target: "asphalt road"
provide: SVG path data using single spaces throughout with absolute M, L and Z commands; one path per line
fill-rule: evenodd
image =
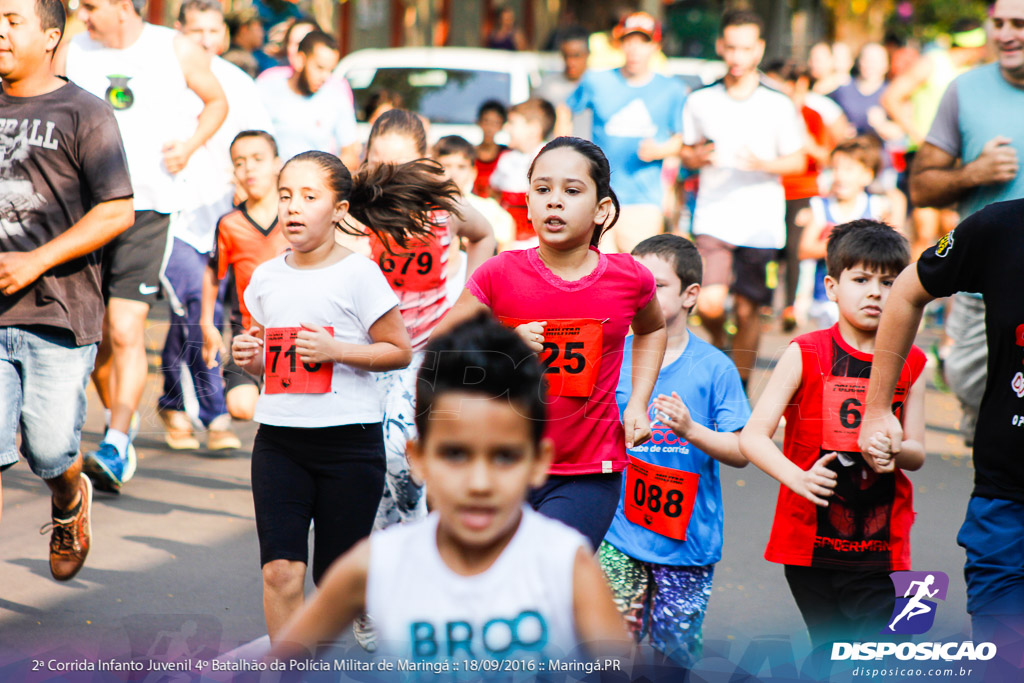
M 166 680 L 156 673 L 112 674 L 54 672 L 48 662 L 96 662 L 106 658 L 137 659 L 147 657 L 207 659 L 264 636 L 258 551 L 249 483 L 249 453 L 174 452 L 164 446 L 154 405 L 160 390 L 157 355 L 151 354 L 151 374 L 145 397 L 142 430 L 136 442 L 140 458 L 138 474 L 119 496 L 97 493 L 93 511 L 93 546 L 86 565 L 73 581 L 62 584 L 50 579 L 47 557 L 48 537 L 37 532 L 49 519 L 49 501 L 45 487 L 22 462 L 3 474 L 3 516 L 0 522 L 0 680 Z M 753 466 L 740 470 L 722 467 L 726 526 L 723 558 L 716 568 L 713 593 L 704 627 L 705 655 L 690 680 L 786 680 L 808 651 L 806 634 L 780 567 L 762 559 L 779 486 Z M 927 395 L 927 461 L 922 470 L 909 474 L 914 485 L 917 516 L 911 541 L 914 568 L 946 572 L 950 580 L 947 599 L 941 603 L 929 640 L 965 639 L 968 626 L 962 572 L 963 552 L 954 541 L 967 504 L 973 473 L 969 453 L 954 429 L 960 413 L 953 398 L 930 388 Z M 763 339 L 761 368 L 752 380 L 752 394 L 757 395 L 765 366 L 783 350 L 788 338 L 772 331 Z M 82 449 L 95 447 L 103 425 L 98 398 L 92 393 Z M 156 320 L 150 324 L 148 344 L 155 351 L 161 344 L 167 326 Z M 250 447 L 255 425 L 235 424 L 246 448 Z M 665 680 L 680 680 L 674 671 Z

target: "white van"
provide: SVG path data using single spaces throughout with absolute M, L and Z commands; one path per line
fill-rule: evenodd
M 360 135 L 365 140 L 369 133 L 364 111 L 367 101 L 375 91 L 385 89 L 397 92 L 403 97 L 405 107 L 426 117 L 432 123 L 428 132 L 430 145 L 444 135 L 457 134 L 474 144 L 481 142 L 481 132 L 475 124 L 478 110 L 483 102 L 494 99 L 507 106 L 529 99 L 531 89 L 539 84 L 540 74 L 538 56 L 534 53 L 523 53 L 477 48 L 440 47 L 426 48 L 403 48 L 367 49 L 353 52 L 342 59 L 334 72 L 346 78 L 353 92 Z

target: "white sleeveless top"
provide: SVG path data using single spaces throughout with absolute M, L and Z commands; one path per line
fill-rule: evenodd
M 380 639 L 381 653 L 409 661 L 425 663 L 470 659 L 532 659 L 567 658 L 578 646 L 573 610 L 573 574 L 577 549 L 589 546 L 582 534 L 525 506 L 518 530 L 492 567 L 475 576 L 460 576 L 450 570 L 439 555 L 436 538 L 439 516 L 435 511 L 425 519 L 376 532 L 370 536 L 370 565 L 366 587 L 367 611 L 372 617 Z
M 67 57 L 67 77 L 79 86 L 109 103 L 113 108 L 123 141 L 134 191 L 134 209 L 171 213 L 179 208 L 180 200 L 176 179 L 164 167 L 162 147 L 165 143 L 189 138 L 195 132 L 196 116 L 188 107 L 190 91 L 174 49 L 175 30 L 146 23 L 140 37 L 126 49 L 110 49 L 95 41 L 84 31 L 70 41 Z

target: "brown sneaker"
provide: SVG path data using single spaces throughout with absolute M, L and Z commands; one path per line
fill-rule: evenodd
M 65 512 L 52 507 L 52 522 L 41 527 L 40 534 L 51 532 L 49 561 L 52 576 L 59 581 L 70 581 L 80 570 L 84 564 L 91 545 L 91 509 L 93 490 L 91 480 L 83 474 L 80 480 L 80 501 L 71 511 Z
M 239 438 L 230 430 L 231 422 L 231 416 L 225 413 L 212 421 L 208 427 L 207 442 L 207 448 L 210 450 L 232 450 L 241 448 L 241 443 Z
M 157 412 L 165 427 L 165 443 L 174 450 L 194 450 L 200 448 L 200 443 L 193 433 L 191 421 L 185 412 L 172 410 L 161 409 Z

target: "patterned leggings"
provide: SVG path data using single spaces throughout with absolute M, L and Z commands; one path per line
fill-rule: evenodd
M 411 475 L 406 454 L 406 443 L 418 436 L 414 420 L 416 376 L 423 359 L 423 352 L 415 352 L 409 366 L 403 369 L 377 374 L 377 385 L 385 397 L 383 428 L 386 457 L 386 483 L 374 524 L 374 530 L 380 530 L 395 524 L 411 521 L 426 516 L 426 500 L 423 487 L 415 482 Z
M 702 656 L 702 626 L 712 588 L 714 565 L 702 566 L 667 566 L 640 561 L 627 555 L 607 542 L 602 542 L 598 555 L 600 564 L 611 588 L 616 605 L 625 618 L 629 629 L 638 643 L 648 634 L 653 646 L 681 666 L 689 668 Z

